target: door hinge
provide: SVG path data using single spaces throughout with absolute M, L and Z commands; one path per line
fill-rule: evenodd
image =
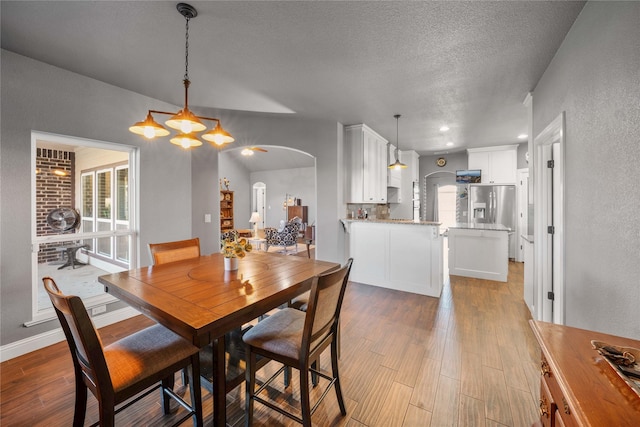
M 547 297 L 548 299 L 553 301 L 555 298 L 554 291 L 553 293 L 552 291 L 547 293 Z
M 555 227 L 553 226 L 548 226 L 547 232 L 549 233 L 547 234 L 554 234 L 555 232 Z
M 550 168 L 554 168 L 554 160 L 548 160 L 547 163 L 547 167 Z

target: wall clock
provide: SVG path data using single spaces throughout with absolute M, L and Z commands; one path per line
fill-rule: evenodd
M 441 157 L 436 160 L 436 165 L 440 167 L 444 167 L 446 164 L 446 159 L 442 157 Z

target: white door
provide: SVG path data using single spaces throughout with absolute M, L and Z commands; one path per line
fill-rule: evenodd
M 564 325 L 564 196 L 563 192 L 564 184 L 564 128 L 565 117 L 563 112 L 536 137 L 534 142 L 536 153 L 534 157 L 535 171 L 535 228 L 534 239 L 535 257 L 534 261 L 535 267 L 534 281 L 535 292 L 535 311 L 537 319 Z
M 517 233 L 516 262 L 524 262 L 524 250 L 526 243 L 522 237 L 522 235 L 528 234 L 528 188 L 529 170 L 528 169 L 519 169 L 517 172 L 517 229 Z

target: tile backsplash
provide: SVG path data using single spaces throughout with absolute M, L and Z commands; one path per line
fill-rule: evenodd
M 346 213 L 345 218 L 349 219 L 352 218 L 364 218 L 365 210 L 369 219 L 388 219 L 390 215 L 389 205 L 384 204 L 347 204 L 347 209 Z

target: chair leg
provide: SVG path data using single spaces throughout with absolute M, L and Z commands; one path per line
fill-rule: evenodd
M 73 427 L 80 427 L 84 426 L 84 422 L 86 414 L 87 394 L 87 388 L 82 379 L 82 374 L 78 369 L 75 375 L 75 403 L 74 414 Z
M 253 398 L 255 390 L 256 358 L 256 354 L 252 351 L 250 346 L 247 347 L 247 357 L 245 375 L 245 426 L 250 427 L 253 423 L 253 416 L 254 402 Z
M 291 382 L 291 378 L 292 368 L 288 366 L 286 366 L 284 372 L 284 386 L 285 388 L 289 387 L 289 386 Z
M 186 386 L 189 384 L 189 377 L 187 368 L 183 368 L 181 372 L 181 376 L 183 385 Z
M 312 384 L 314 387 L 318 386 L 319 382 L 319 375 L 312 371 L 311 374 L 311 378 Z M 316 360 L 312 362 L 311 367 L 316 370 L 319 370 L 320 364 L 320 355 L 318 355 Z
M 311 413 L 310 400 L 309 377 L 309 371 L 308 367 L 302 367 L 299 369 L 300 375 L 300 397 L 303 425 L 303 427 L 311 427 Z
M 334 386 L 336 393 L 337 398 L 341 413 L 343 416 L 347 413 L 345 405 L 343 398 L 339 376 L 338 359 L 338 340 L 333 340 L 331 344 L 331 355 L 332 373 L 335 380 Z
M 171 373 L 171 376 L 166 378 L 161 381 L 162 385 L 161 390 L 161 399 L 163 410 L 163 415 L 170 415 L 170 403 L 171 399 L 169 395 L 163 390 L 168 389 L 173 390 L 175 383 L 175 375 Z
M 115 427 L 115 402 L 111 397 L 111 399 L 104 397 L 99 403 L 99 417 L 100 421 L 99 425 L 102 427 Z
M 193 417 L 194 425 L 198 427 L 203 427 L 203 419 L 202 400 L 201 391 L 200 368 L 199 354 L 196 354 L 191 357 L 191 380 L 189 383 L 191 399 L 191 405 L 195 413 Z

